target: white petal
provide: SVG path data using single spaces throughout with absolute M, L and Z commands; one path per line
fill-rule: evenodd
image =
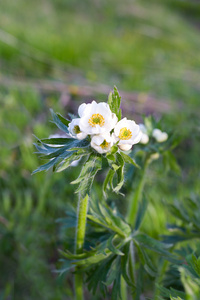
M 88 134 L 81 132 L 77 134 L 76 137 L 78 140 L 81 140 L 86 138 L 88 136 L 86 135 Z
M 112 113 L 107 103 L 102 103 L 104 102 L 97 103 L 94 101 L 89 105 L 91 106 L 84 106 L 83 111 L 81 108 L 80 110 L 80 114 L 82 114 L 80 122 L 80 130 L 84 132 L 91 135 L 96 134 L 102 134 L 108 132 L 110 132 L 114 127 L 116 123 L 116 115 Z M 103 121 L 99 124 L 91 124 L 91 119 L 93 115 L 94 115 L 97 114 L 101 115 L 101 121 Z
M 106 133 L 102 135 L 96 135 L 92 136 L 91 143 L 91 147 L 92 147 L 98 152 L 102 154 L 110 151 L 110 150 L 113 145 L 113 137 L 109 134 L 111 133 Z M 108 144 L 108 146 L 106 147 L 102 147 L 101 145 L 105 140 Z
M 84 103 L 80 105 L 78 109 L 78 113 L 80 117 L 82 117 L 85 109 L 87 106 L 88 105 Z
M 142 144 L 147 144 L 149 141 L 149 136 L 147 134 L 143 133 L 142 132 L 142 136 L 140 142 Z
M 112 120 L 111 118 L 112 126 L 112 130 L 114 128 L 118 121 L 118 119 L 115 113 L 112 113 Z
M 126 144 L 122 144 L 117 146 L 121 149 L 119 150 L 126 151 L 127 151 L 131 149 L 132 147 L 132 145 Z
M 75 133 L 73 131 L 75 126 L 79 126 L 80 118 L 76 118 L 74 119 L 69 123 L 68 128 L 70 133 L 73 134 Z
M 131 145 L 135 144 L 139 142 L 142 136 L 142 133 L 140 129 L 139 125 L 138 125 L 134 122 L 136 121 L 128 120 L 125 118 L 122 119 L 122 120 L 118 122 L 114 129 L 115 138 L 119 140 L 119 145 L 124 145 L 128 144 Z M 122 128 L 126 128 L 131 131 L 131 135 L 129 139 L 126 139 L 120 138 L 120 131 Z
M 94 135 L 91 140 L 92 142 L 99 146 L 100 145 L 103 143 L 104 139 L 105 138 L 101 135 Z
M 134 138 L 133 140 L 132 138 L 132 145 L 135 144 L 139 143 L 141 140 L 142 136 L 142 132 L 140 130 Z
M 161 130 L 156 128 L 156 129 L 153 130 L 152 135 L 156 140 L 156 141 L 160 143 L 166 141 L 168 138 L 168 134 L 166 132 L 162 132 Z
M 80 130 L 82 132 L 76 133 L 74 130 L 75 126 L 78 126 L 80 128 L 80 118 L 76 118 L 74 119 L 69 123 L 68 127 L 70 135 L 74 138 L 76 138 L 80 140 L 85 139 L 87 135 L 85 132 L 83 132 Z

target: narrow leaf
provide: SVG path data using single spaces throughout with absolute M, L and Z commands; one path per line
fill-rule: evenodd
M 71 121 L 70 121 L 63 117 L 60 113 L 56 113 L 61 122 L 68 127 L 68 126 Z
M 148 204 L 146 197 L 143 197 L 142 201 L 140 202 L 139 207 L 136 218 L 135 225 L 135 230 L 138 230 L 140 227 L 144 217 Z
M 103 184 L 103 191 L 105 198 L 107 197 L 106 192 L 107 187 L 108 189 L 108 184 L 111 183 L 112 185 L 112 180 L 114 176 L 115 172 L 113 169 L 110 169 L 108 172 Z
M 57 145 L 63 145 L 67 144 L 71 142 L 74 142 L 74 139 L 70 138 L 48 138 L 46 139 L 42 139 L 41 141 L 46 144 Z
M 54 166 L 58 159 L 59 158 L 55 158 L 51 160 L 47 163 L 38 167 L 37 169 L 32 172 L 32 174 L 34 174 L 38 172 L 45 171 L 43 170 L 48 170 L 52 167 Z
M 50 110 L 52 115 L 53 121 L 59 129 L 66 133 L 69 133 L 68 128 L 60 119 L 56 113 L 54 113 L 54 112 L 51 108 Z
M 91 154 L 82 169 L 79 176 L 79 177 L 74 181 L 70 183 L 75 184 L 79 183 L 79 188 L 75 191 L 81 193 L 81 197 L 85 197 L 85 195 L 90 193 L 90 189 L 91 189 L 94 178 L 96 174 L 102 167 L 102 157 L 95 154 Z
M 122 151 L 120 153 L 125 162 L 133 165 L 138 168 L 140 168 L 140 167 L 130 156 L 126 154 Z

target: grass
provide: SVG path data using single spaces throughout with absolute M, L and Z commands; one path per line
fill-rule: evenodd
M 55 174 L 47 173 L 31 176 L 32 171 L 41 163 L 33 152 L 33 134 L 39 137 L 45 137 L 57 131 L 50 121 L 49 107 L 64 114 L 69 110 L 58 91 L 47 91 L 39 87 L 35 88 L 34 84 L 47 79 L 56 84 L 63 83 L 75 89 L 67 95 L 76 108 L 82 99 L 76 93 L 77 87 L 85 85 L 107 84 L 111 90 L 114 84 L 121 90 L 135 92 L 141 99 L 141 95 L 153 95 L 157 100 L 158 105 L 163 101 L 177 104 L 170 114 L 163 111 L 163 123 L 166 130 L 175 130 L 184 138 L 175 153 L 182 170 L 181 175 L 164 173 L 159 164 L 154 163 L 151 167 L 146 188 L 150 201 L 149 209 L 142 228 L 156 238 L 163 233 L 168 216 L 160 199 L 172 201 L 174 197 L 181 197 L 199 191 L 199 119 L 198 115 L 199 99 L 199 79 L 200 60 L 198 55 L 200 43 L 199 32 L 196 21 L 199 16 L 199 4 L 187 1 L 149 1 L 95 1 L 40 1 L 12 0 L 1 2 L 0 7 L 0 127 L 1 134 L 0 148 L 0 212 L 0 240 L 1 248 L 0 252 L 1 272 L 5 274 L 4 279 L 0 284 L 0 299 L 72 299 L 70 281 L 67 286 L 64 278 L 58 278 L 53 272 L 58 266 L 59 257 L 57 249 L 64 244 L 63 237 L 55 220 L 64 216 L 67 203 L 77 204 L 73 186 L 68 185 L 72 177 L 76 178 L 77 170 L 73 167 L 69 173 Z M 19 79 L 28 84 L 23 87 L 18 86 Z M 107 100 L 102 90 L 101 100 Z M 100 188 L 97 183 L 97 193 L 100 198 Z M 128 101 L 131 108 L 135 102 Z M 185 18 L 186 6 L 189 12 Z M 155 106 L 155 115 L 159 118 L 161 114 L 156 113 Z M 135 113 L 135 118 L 142 118 Z M 15 80 L 11 85 L 9 79 Z

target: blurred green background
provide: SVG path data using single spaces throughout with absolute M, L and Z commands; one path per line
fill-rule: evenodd
M 116 85 L 122 97 L 122 106 L 123 114 L 141 122 L 143 115 L 153 114 L 159 120 L 162 116 L 163 128 L 169 132 L 175 131 L 183 140 L 174 152 L 181 169 L 180 173 L 164 172 L 161 164 L 155 162 L 149 171 L 146 189 L 150 199 L 149 208 L 143 226 L 144 231 L 156 238 L 166 231 L 167 211 L 163 209 L 162 200 L 181 199 L 193 192 L 199 193 L 200 172 L 199 145 L 200 140 L 199 103 L 200 81 L 200 5 L 198 1 L 187 0 L 140 0 L 136 1 L 100 0 L 71 1 L 67 0 L 11 0 L 0 2 L 0 230 L 0 299 L 36 299 L 49 300 L 72 299 L 72 282 L 64 277 L 58 277 L 55 271 L 58 267 L 59 256 L 57 249 L 63 245 L 64 237 L 57 219 L 65 216 L 66 205 L 77 201 L 73 186 L 68 183 L 78 175 L 78 170 L 74 168 L 61 174 L 41 173 L 31 176 L 32 171 L 42 162 L 37 158 L 32 145 L 34 139 L 33 135 L 43 138 L 59 132 L 50 121 L 49 107 L 67 117 L 67 112 L 76 113 L 79 104 L 93 100 L 106 101 L 108 93 Z M 100 194 L 100 187 L 97 182 L 96 191 Z

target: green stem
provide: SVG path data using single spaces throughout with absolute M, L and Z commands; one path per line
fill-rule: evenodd
M 131 202 L 130 203 L 129 209 L 128 211 L 127 222 L 133 226 L 135 221 L 138 208 L 138 205 L 141 198 L 144 186 L 145 180 L 146 171 L 149 164 L 149 160 L 147 159 L 145 162 L 142 172 L 140 181 L 138 185 L 134 194 L 134 196 Z
M 126 282 L 122 276 L 121 277 L 121 299 L 123 300 L 127 300 L 128 299 L 127 296 L 127 286 Z
M 129 269 L 130 277 L 132 281 L 133 284 L 135 284 L 135 278 L 136 278 L 134 269 L 135 263 L 135 253 L 134 253 L 135 251 L 133 242 L 132 240 L 130 245 L 129 260 Z
M 85 198 L 79 198 L 78 208 L 77 215 L 76 240 L 75 249 L 76 254 L 78 254 L 82 253 L 84 244 L 86 225 L 87 216 L 88 202 L 89 198 L 87 194 Z M 83 277 L 82 273 L 79 272 L 78 268 L 76 268 L 75 279 L 75 299 L 78 300 L 82 300 L 84 299 L 83 290 Z

